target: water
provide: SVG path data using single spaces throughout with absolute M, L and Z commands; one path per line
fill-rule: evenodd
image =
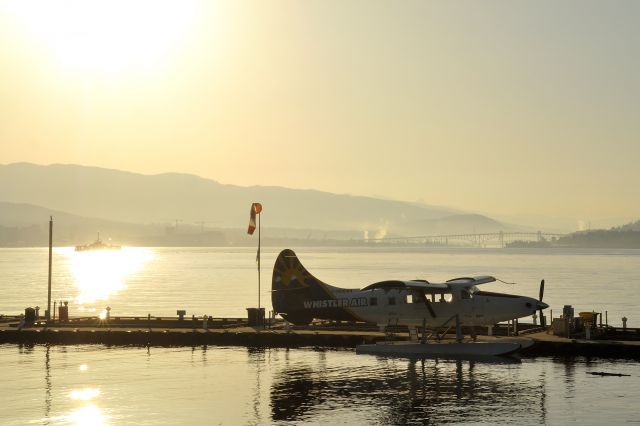
M 334 424 L 421 424 L 425 423 L 488 424 L 617 424 L 638 422 L 640 412 L 637 402 L 640 397 L 640 370 L 637 362 L 596 360 L 525 359 L 520 363 L 491 363 L 464 361 L 391 359 L 356 355 L 349 351 L 293 350 L 280 349 L 256 350 L 223 347 L 195 348 L 107 348 L 99 346 L 47 346 L 23 347 L 4 345 L 0 347 L 1 392 L 0 423 L 4 425 L 49 424 L 140 424 L 278 424 L 291 423 Z M 632 375 L 628 377 L 601 377 L 586 374 L 597 370 Z
M 0 345 L 0 425 L 46 424 L 287 424 L 292 423 L 407 424 L 559 424 L 572 423 L 591 424 L 639 422 L 640 409 L 635 407 L 640 395 L 640 366 L 637 361 L 539 358 L 507 363 L 437 360 L 407 360 L 358 355 L 349 350 L 277 349 L 259 350 L 226 347 L 162 348 L 83 346 L 34 346 Z M 491 283 L 483 289 L 536 296 L 540 278 L 546 278 L 545 300 L 557 314 L 566 303 L 580 310 L 608 311 L 611 324 L 619 324 L 621 315 L 629 317 L 630 325 L 636 326 L 635 314 L 640 298 L 635 282 L 640 271 L 640 250 L 599 251 L 403 250 L 305 249 L 297 251 L 302 263 L 323 281 L 346 287 L 360 287 L 381 279 L 425 278 L 435 282 L 459 276 L 489 274 L 514 284 Z M 186 309 L 189 313 L 231 317 L 246 315 L 245 307 L 258 305 L 257 278 L 254 249 L 188 248 L 133 249 L 81 257 L 68 248 L 54 251 L 53 300 L 69 300 L 71 315 L 97 314 L 107 305 L 112 307 L 112 315 L 175 315 L 175 309 Z M 0 249 L 0 313 L 16 314 L 26 306 L 46 305 L 47 249 Z M 270 268 L 278 251 L 263 249 L 261 303 L 269 309 Z M 631 375 L 622 377 L 603 377 L 586 374 L 601 371 Z
M 640 250 L 503 250 L 481 249 L 475 250 L 453 249 L 448 250 L 352 249 L 324 249 L 305 248 L 297 251 L 298 257 L 310 272 L 325 282 L 343 287 L 358 288 L 380 280 L 422 278 L 434 282 L 441 282 L 454 277 L 477 275 L 492 275 L 514 285 L 497 282 L 483 285 L 481 289 L 538 297 L 540 279 L 546 279 L 544 300 L 557 317 L 565 304 L 573 305 L 576 313 L 582 311 L 608 312 L 609 324 L 620 325 L 622 316 L 627 316 L 631 324 L 640 322 L 634 318 L 640 298 L 637 281 L 640 276 Z M 112 315 L 176 315 L 176 310 L 185 309 L 190 314 L 224 317 L 246 316 L 246 308 L 258 305 L 258 278 L 254 248 L 125 248 L 121 251 L 74 252 L 72 248 L 57 248 L 53 254 L 52 301 L 70 301 L 70 315 L 95 315 L 110 305 Z M 46 306 L 48 251 L 45 247 L 19 249 L 0 249 L 0 314 L 18 314 L 29 306 Z M 270 310 L 271 269 L 279 250 L 267 248 L 262 250 L 260 304 Z

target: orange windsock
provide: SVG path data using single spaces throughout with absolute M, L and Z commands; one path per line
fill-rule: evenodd
M 250 214 L 250 220 L 248 228 L 248 234 L 251 235 L 253 234 L 256 228 L 256 215 L 261 213 L 262 209 L 262 205 L 259 203 L 253 203 L 251 207 Z

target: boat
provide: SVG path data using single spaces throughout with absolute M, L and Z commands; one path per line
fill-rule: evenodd
M 92 243 L 84 245 L 78 245 L 74 247 L 76 252 L 82 251 L 105 250 L 120 250 L 122 246 L 116 245 L 106 244 L 100 240 L 100 234 L 98 233 L 97 240 Z

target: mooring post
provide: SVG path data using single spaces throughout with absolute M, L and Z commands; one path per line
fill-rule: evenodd
M 602 313 L 599 313 L 599 326 L 601 329 L 603 325 L 602 318 Z
M 456 314 L 455 316 L 456 322 L 456 341 L 459 343 L 463 342 L 462 341 L 463 335 L 462 337 L 461 323 L 460 325 L 459 315 Z
M 51 318 L 51 294 L 52 272 L 52 241 L 53 223 L 52 216 L 50 216 L 49 229 L 49 250 L 48 255 L 49 253 L 48 272 L 48 293 L 47 304 L 46 319 L 48 322 Z M 55 312 L 54 315 L 55 318 Z
M 422 327 L 421 343 L 425 344 L 427 342 L 426 335 L 426 318 L 423 318 Z

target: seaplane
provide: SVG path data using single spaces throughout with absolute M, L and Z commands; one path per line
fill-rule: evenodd
M 308 325 L 314 320 L 354 321 L 376 324 L 382 328 L 392 326 L 407 326 L 417 334 L 418 329 L 423 330 L 420 342 L 387 341 L 372 345 L 361 345 L 356 348 L 357 353 L 428 355 L 503 355 L 523 349 L 523 344 L 516 342 L 475 342 L 464 342 L 461 330 L 465 327 L 492 326 L 501 322 L 533 315 L 538 310 L 543 327 L 544 321 L 543 310 L 549 307 L 542 300 L 545 280 L 541 281 L 539 298 L 485 291 L 480 290 L 477 286 L 496 281 L 493 276 L 482 276 L 455 278 L 442 283 L 430 282 L 422 279 L 404 280 L 392 280 L 377 282 L 360 289 L 350 289 L 333 286 L 319 280 L 306 269 L 292 250 L 286 249 L 279 254 L 274 265 L 272 280 L 272 304 L 274 311 L 287 321 L 295 325 Z M 439 338 L 431 344 L 425 330 L 439 330 L 454 326 L 456 331 L 456 339 L 452 342 L 445 342 Z

